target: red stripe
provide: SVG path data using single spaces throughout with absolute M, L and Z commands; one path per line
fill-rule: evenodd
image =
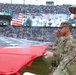
M 15 21 L 17 20 L 11 22 L 17 22 L 22 23 L 22 21 Z
M 12 21 L 12 23 L 18 23 L 22 24 L 22 22 Z
M 12 25 L 21 26 L 22 26 L 22 22 L 18 21 L 12 21 Z
M 18 23 L 14 23 L 11 25 L 18 26 L 22 26 L 22 24 Z
M 19 13 L 18 18 L 18 20 L 22 20 L 23 16 L 23 14 L 21 13 Z
M 16 22 L 12 22 L 12 26 L 14 24 L 21 24 L 23 23 Z

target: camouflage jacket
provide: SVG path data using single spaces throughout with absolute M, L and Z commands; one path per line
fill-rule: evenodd
M 53 74 L 54 75 L 76 75 L 76 49 L 75 52 L 71 53 L 61 61 L 59 65 Z
M 52 45 L 51 51 L 55 53 L 55 55 L 56 55 L 63 59 L 65 56 L 69 54 L 74 47 L 75 45 L 74 39 L 73 39 L 72 35 L 71 35 L 67 37 L 63 37 L 63 36 L 57 39 L 57 40 L 53 46 Z

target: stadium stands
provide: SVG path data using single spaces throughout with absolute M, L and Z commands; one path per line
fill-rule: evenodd
M 55 36 L 53 34 L 54 30 L 57 30 L 59 28 L 44 28 L 44 32 L 42 32 L 43 28 L 34 27 L 33 26 L 32 31 L 30 27 L 16 27 L 8 26 L 6 27 L 0 27 L 0 36 L 10 37 L 17 38 L 25 39 L 32 40 L 42 41 L 49 42 L 54 42 L 55 38 Z M 75 39 L 76 39 L 76 34 L 75 36 L 76 30 L 76 28 L 73 28 L 72 33 Z M 32 32 L 32 33 L 31 34 L 31 32 Z M 51 39 L 50 40 L 50 38 L 51 38 Z
M 43 41 L 52 41 L 52 43 L 55 39 L 55 35 L 54 37 L 53 33 L 55 29 L 57 30 L 59 28 L 54 28 L 50 27 L 52 28 L 47 27 L 49 28 L 45 28 L 39 27 L 41 28 L 37 27 L 32 27 L 32 30 L 31 27 L 18 27 L 12 26 L 10 25 L 9 27 L 9 25 L 5 27 L 0 27 L 0 36 L 4 36 L 9 37 L 18 38 L 29 39 L 30 41 L 30 39 L 34 40 Z M 69 15 L 70 13 L 68 10 L 69 6 L 72 6 L 70 5 L 59 5 L 53 6 L 55 5 L 51 6 L 37 5 L 30 5 L 16 4 L 8 4 L 0 3 L 0 12 L 13 12 L 13 18 L 17 19 L 19 13 L 28 14 L 29 12 L 32 16 L 32 13 L 36 13 L 36 15 L 42 15 L 39 13 L 45 13 L 45 14 L 49 13 L 54 14 L 65 14 Z M 76 31 L 76 30 L 74 27 L 72 32 L 74 37 L 76 38 L 76 35 L 74 34 Z

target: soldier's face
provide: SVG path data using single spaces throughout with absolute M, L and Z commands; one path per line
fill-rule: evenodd
M 60 27 L 59 29 L 61 37 L 62 36 L 63 36 L 67 33 L 68 29 L 67 27 Z

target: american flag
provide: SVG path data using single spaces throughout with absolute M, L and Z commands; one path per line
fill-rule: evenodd
M 34 60 L 35 59 L 38 57 L 43 56 L 43 54 L 45 51 L 45 50 L 48 46 L 45 44 L 41 44 L 41 45 L 37 42 L 24 39 L 13 38 L 7 37 L 0 37 L 0 75 L 21 75 L 17 72 L 24 66 L 26 67 L 24 68 L 29 67 L 30 67 Z
M 17 26 L 22 26 L 22 21 L 23 15 L 24 14 L 20 13 L 19 12 L 18 19 L 14 19 L 11 21 L 12 25 Z

